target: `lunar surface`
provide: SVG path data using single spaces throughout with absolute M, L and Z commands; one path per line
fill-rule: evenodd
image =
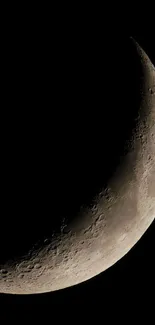
M 68 223 L 65 218 L 62 220 L 60 232 L 53 232 L 50 237 L 45 238 L 43 243 L 36 243 L 25 255 L 21 256 L 19 260 L 13 259 L 0 264 L 0 292 L 16 294 L 28 294 L 48 292 L 57 290 L 78 284 L 97 275 L 110 267 L 120 259 L 134 246 L 154 220 L 155 214 L 155 69 L 147 55 L 135 41 L 131 40 L 132 45 L 134 48 L 134 54 L 138 59 L 142 70 L 141 87 L 141 100 L 139 109 L 130 139 L 126 145 L 126 149 L 112 177 L 108 179 L 107 186 L 103 188 L 94 197 L 90 205 L 82 205 L 77 217 L 72 222 Z

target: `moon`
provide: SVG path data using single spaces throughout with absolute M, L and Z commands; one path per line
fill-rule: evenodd
M 4 293 L 21 294 L 32 294 L 53 291 L 72 286 L 78 284 L 91 278 L 109 268 L 125 255 L 134 246 L 154 220 L 155 214 L 155 69 L 147 55 L 139 45 L 132 39 L 136 58 L 138 56 L 142 71 L 141 102 L 135 125 L 132 131 L 132 135 L 126 147 L 125 154 L 121 157 L 120 162 L 113 175 L 108 181 L 107 186 L 101 189 L 94 197 L 90 205 L 83 205 L 74 221 L 68 224 L 65 219 L 62 221 L 61 228 L 59 233 L 54 233 L 42 243 L 34 246 L 23 256 L 18 260 L 10 260 L 0 265 L 0 292 Z

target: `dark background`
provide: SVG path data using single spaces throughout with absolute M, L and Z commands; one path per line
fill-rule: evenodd
M 56 20 L 52 19 L 52 27 L 41 19 L 30 28 L 29 21 L 21 27 L 22 23 L 15 19 L 7 34 L 7 45 L 4 49 L 5 57 L 3 64 L 5 71 L 5 79 L 3 83 L 5 103 L 5 118 L 3 122 L 2 144 L 7 152 L 3 157 L 3 178 L 6 174 L 2 194 L 2 208 L 3 212 L 2 229 L 6 229 L 9 221 L 9 230 L 3 231 L 0 242 L 2 248 L 1 257 L 2 263 L 9 258 L 18 257 L 23 253 L 37 240 L 48 236 L 51 209 L 58 217 L 52 219 L 52 229 L 59 229 L 61 220 L 67 215 L 68 219 L 72 219 L 72 211 L 78 211 L 80 204 L 89 202 L 102 183 L 96 183 L 96 177 L 101 175 L 101 168 L 104 160 L 104 167 L 108 172 L 103 176 L 105 185 L 115 168 L 124 149 L 124 139 L 130 135 L 132 116 L 129 112 L 133 98 L 135 99 L 135 111 L 138 106 L 140 94 L 136 92 L 138 79 L 132 79 L 134 68 L 139 69 L 134 59 L 130 61 L 130 55 L 134 57 L 129 45 L 129 36 L 133 36 L 140 44 L 155 64 L 155 55 L 153 39 L 143 32 L 111 32 L 94 22 L 84 23 L 67 20 Z M 9 317 L 31 320 L 32 315 L 37 320 L 47 318 L 54 322 L 55 314 L 57 319 L 76 319 L 83 309 L 91 317 L 94 313 L 103 314 L 110 310 L 109 315 L 113 313 L 114 308 L 117 304 L 117 314 L 123 308 L 128 306 L 128 313 L 134 304 L 149 302 L 151 310 L 151 305 L 154 286 L 154 237 L 155 225 L 154 222 L 141 239 L 124 258 L 102 274 L 80 285 L 57 292 L 45 294 L 24 296 L 6 295 L 0 294 L 0 303 L 5 319 Z M 104 157 L 101 157 L 100 145 L 104 146 Z M 42 221 L 46 211 L 46 226 Z M 50 107 L 54 101 L 54 106 L 51 114 Z M 124 119 L 124 124 L 120 123 L 120 117 Z M 130 80 L 134 81 L 130 90 Z M 11 189 L 5 185 L 13 184 Z M 26 240 L 28 232 L 30 241 Z M 102 123 L 102 113 L 105 117 Z M 104 85 L 104 94 L 101 93 Z M 117 110 L 113 109 L 116 103 Z M 112 143 L 109 134 L 112 135 Z M 67 190 L 63 184 L 67 184 Z

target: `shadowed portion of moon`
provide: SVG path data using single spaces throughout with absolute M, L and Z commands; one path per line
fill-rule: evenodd
M 51 236 L 52 230 L 59 231 L 64 218 L 69 221 L 75 218 L 82 204 L 89 204 L 101 187 L 106 187 L 109 179 L 113 174 L 123 155 L 126 141 L 131 135 L 140 104 L 140 80 L 141 68 L 139 62 L 129 41 L 120 42 L 117 49 L 108 42 L 105 47 L 90 39 L 87 44 L 75 41 L 67 46 L 66 53 L 62 53 L 60 48 L 56 50 L 52 61 L 51 84 L 48 76 L 41 81 L 41 77 L 33 83 L 33 93 L 32 95 L 30 84 L 26 93 L 15 94 L 20 96 L 22 112 L 7 115 L 6 126 L 3 135 L 4 146 L 3 165 L 4 184 L 2 201 L 4 206 L 2 221 L 3 229 L 7 229 L 7 236 L 2 234 L 1 241 L 1 246 L 6 248 L 4 257 L 2 248 L 0 256 L 2 263 L 10 258 L 26 253 L 28 248 L 38 240 Z M 25 70 L 22 62 L 24 84 L 31 83 L 30 78 Z M 26 110 L 26 103 L 30 104 L 30 110 Z M 35 100 L 36 110 L 33 104 Z M 39 82 L 41 85 L 37 90 Z
M 149 226 L 155 208 L 151 200 L 154 190 L 152 181 L 154 156 L 154 108 L 150 102 L 154 95 L 152 91 L 154 84 L 151 80 L 153 73 L 144 54 L 137 55 L 136 47 L 131 40 L 117 40 L 117 48 L 108 41 L 105 47 L 98 40 L 88 39 L 86 43 L 82 41 L 69 42 L 62 53 L 61 48 L 57 47 L 51 62 L 51 75 L 44 76 L 38 66 L 29 75 L 35 74 L 35 82 L 22 67 L 26 93 L 21 88 L 19 104 L 23 107 L 23 111 L 8 117 L 4 128 L 3 183 L 3 192 L 2 203 L 3 207 L 2 226 L 3 231 L 0 237 L 0 253 L 1 279 L 6 279 L 9 271 L 10 287 L 5 282 L 6 288 L 0 281 L 0 290 L 8 292 L 27 293 L 55 290 L 81 282 L 109 267 L 127 252 Z M 148 173 L 150 167 L 150 176 L 142 170 L 147 166 L 144 157 L 148 149 Z M 152 128 L 151 141 L 148 128 Z M 123 247 L 120 253 L 117 246 Z M 147 220 L 143 223 L 143 216 Z

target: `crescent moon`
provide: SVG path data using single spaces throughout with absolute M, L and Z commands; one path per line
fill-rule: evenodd
M 80 212 L 81 222 L 76 221 L 71 224 L 68 231 L 63 231 L 69 227 L 62 223 L 62 231 L 58 236 L 54 235 L 41 247 L 30 250 L 27 255 L 22 258 L 18 264 L 16 261 L 11 261 L 0 266 L 0 292 L 18 294 L 25 294 L 40 293 L 57 290 L 78 284 L 97 275 L 110 267 L 125 255 L 134 246 L 154 220 L 155 214 L 155 69 L 147 55 L 137 43 L 133 40 L 135 48 L 141 64 L 143 72 L 142 97 L 139 112 L 134 130 L 132 136 L 132 142 L 121 162 L 114 175 L 109 181 L 107 188 L 102 190 L 94 199 L 94 205 L 87 207 L 82 207 Z

